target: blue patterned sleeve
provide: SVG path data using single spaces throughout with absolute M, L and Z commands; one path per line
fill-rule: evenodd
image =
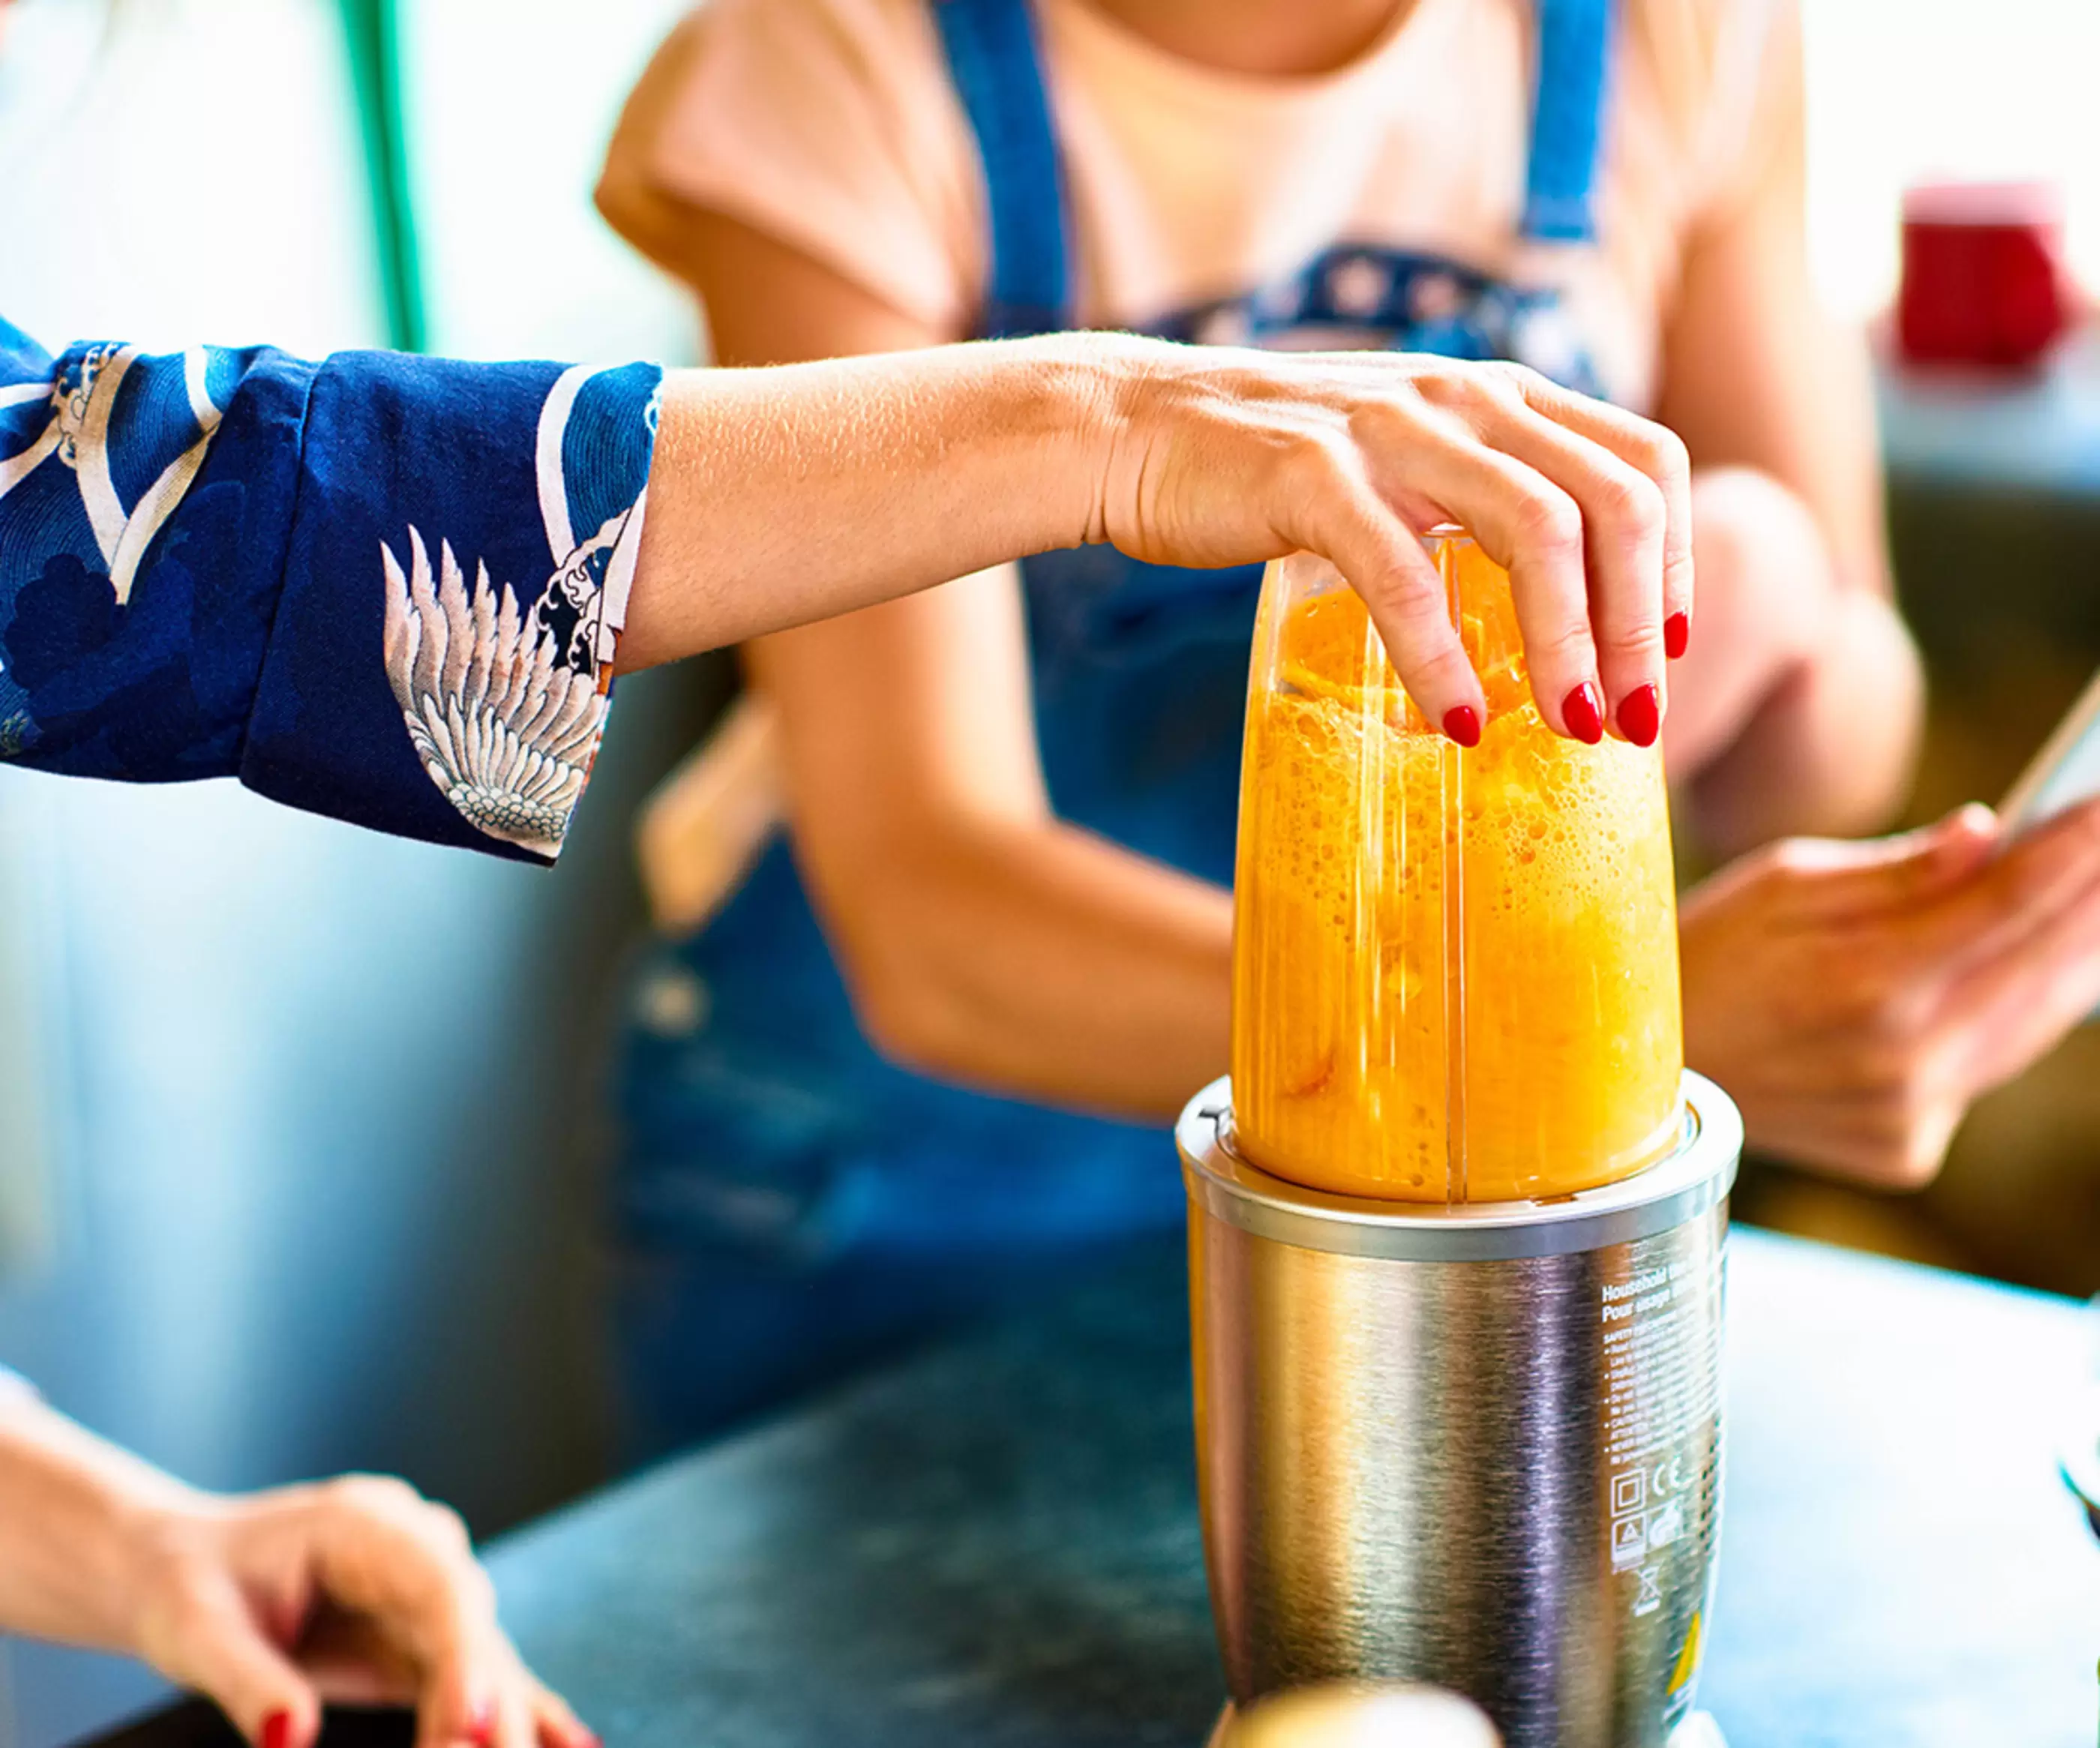
M 0 760 L 71 775 L 152 782 L 232 776 L 272 799 L 396 834 L 545 861 L 557 854 L 597 751 L 642 523 L 660 372 L 654 365 L 472 364 L 371 352 L 305 362 L 266 348 L 149 355 L 120 344 L 76 345 L 54 359 L 0 320 Z

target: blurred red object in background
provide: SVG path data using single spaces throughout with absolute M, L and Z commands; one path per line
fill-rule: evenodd
M 2058 191 L 2048 183 L 1928 184 L 1907 191 L 1903 209 L 1903 265 L 1897 324 L 1900 354 L 1906 363 L 2022 370 L 2037 365 L 2069 324 L 2071 303 L 2061 253 L 2062 202 Z

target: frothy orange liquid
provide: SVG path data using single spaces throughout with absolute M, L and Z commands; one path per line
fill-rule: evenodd
M 1478 749 L 1461 751 L 1423 722 L 1400 689 L 1359 599 L 1341 588 L 1295 602 L 1265 601 L 1258 649 L 1268 649 L 1270 683 L 1253 688 L 1244 760 L 1237 893 L 1233 1069 L 1238 1146 L 1257 1165 L 1295 1181 L 1343 1195 L 1422 1201 L 1516 1200 L 1565 1194 L 1629 1174 L 1665 1152 L 1677 1135 L 1682 1051 L 1674 886 L 1665 789 L 1659 754 L 1611 739 L 1592 749 L 1552 734 L 1538 715 L 1525 678 L 1507 575 L 1466 540 L 1440 549 L 1468 651 L 1486 684 L 1489 715 Z

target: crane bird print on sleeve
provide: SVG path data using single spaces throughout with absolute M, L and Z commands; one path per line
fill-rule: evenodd
M 549 858 L 558 852 L 598 743 L 607 703 L 592 673 L 558 661 L 557 640 L 521 608 L 511 587 L 496 591 L 482 566 L 470 592 L 449 545 L 441 546 L 436 575 L 420 533 L 410 529 L 408 566 L 382 547 L 387 592 L 384 635 L 387 674 L 419 757 L 433 782 L 471 826 L 492 837 Z
M 662 372 L 655 364 L 483 363 L 386 353 L 348 352 L 309 363 L 263 346 L 150 354 L 121 342 L 79 342 L 55 356 L 0 319 L 0 760 L 82 777 L 157 782 L 234 777 L 271 799 L 399 835 L 544 862 L 558 852 L 599 745 L 640 541 Z
M 580 544 L 573 537 L 574 513 L 589 503 L 589 482 L 570 477 L 567 428 L 593 372 L 576 366 L 556 381 L 541 414 L 536 457 L 540 509 L 556 569 L 534 602 L 522 604 L 511 585 L 496 586 L 479 562 L 471 587 L 450 545 L 441 542 L 435 572 L 421 531 L 409 527 L 406 560 L 383 544 L 385 662 L 390 683 L 422 766 L 439 791 L 476 830 L 540 856 L 555 856 L 589 773 L 606 720 L 611 672 L 642 527 L 646 489 L 611 509 Z

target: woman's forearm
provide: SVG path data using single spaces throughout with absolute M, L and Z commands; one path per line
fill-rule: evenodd
M 1171 1117 L 1194 1090 L 1226 1068 L 1230 1002 L 1232 910 L 1229 893 L 1055 820 L 982 822 L 867 858 L 853 892 L 832 918 L 863 1023 L 885 1053 L 936 1076 L 1077 1108 L 1152 1120 Z
M 1558 733 L 1630 708 L 1630 732 L 1648 745 L 1662 715 L 1665 627 L 1692 606 L 1689 472 L 1683 446 L 1665 430 L 1520 371 L 1399 354 L 1277 354 L 1083 332 L 732 372 L 676 374 L 668 381 L 620 663 L 633 668 L 873 605 L 1004 561 L 1096 540 L 1154 564 L 1220 569 L 1306 550 L 1331 561 L 1364 597 L 1401 681 L 1429 720 L 1462 738 L 1476 731 L 1486 706 L 1419 531 L 1440 522 L 1462 522 L 1512 575 L 1539 708 Z
M 153 1527 L 171 1513 L 196 1508 L 201 1497 L 152 1467 L 104 1442 L 24 1393 L 0 1392 L 0 1630 L 121 1653 L 137 1652 L 136 1609 L 147 1587 L 143 1575 L 157 1545 Z
M 1000 561 L 1095 538 L 1103 447 L 1126 370 L 1123 346 L 1103 337 L 1056 337 L 771 368 L 673 372 L 666 378 L 642 548 L 620 660 L 624 671 L 865 606 Z
M 1701 625 L 1679 674 L 1679 701 L 1665 743 L 1673 776 L 1706 852 L 1726 858 L 1784 834 L 1848 835 L 1881 828 L 1900 804 L 1908 785 L 1921 717 L 1922 681 L 1917 653 L 1891 601 L 1847 575 L 1824 524 L 1798 495 L 1757 469 L 1703 469 L 1693 487 Z
M 1785 835 L 1855 837 L 1886 828 L 1909 791 L 1922 724 L 1924 693 L 1921 663 L 1895 605 L 1879 595 L 1855 590 L 1835 600 L 1824 645 L 1765 698 L 1735 742 L 1695 777 L 1686 790 L 1704 843 L 1719 856 L 1732 856 Z

